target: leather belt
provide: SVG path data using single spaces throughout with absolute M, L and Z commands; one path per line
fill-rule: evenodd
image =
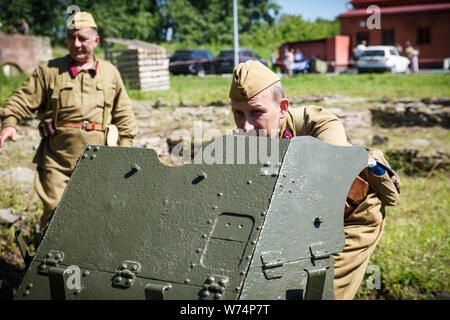
M 103 131 L 103 127 L 102 124 L 93 123 L 87 122 L 89 121 L 77 122 L 76 122 L 56 121 L 58 122 L 56 122 L 57 127 L 69 127 L 82 129 L 88 131 L 96 130 L 99 131 Z

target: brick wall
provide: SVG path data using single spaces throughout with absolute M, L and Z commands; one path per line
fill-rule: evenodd
M 17 34 L 11 35 L 3 33 L 0 33 L 0 64 L 13 64 L 26 73 L 31 74 L 40 62 L 48 60 L 52 58 L 52 54 L 50 40 L 48 37 L 42 37 L 28 36 Z

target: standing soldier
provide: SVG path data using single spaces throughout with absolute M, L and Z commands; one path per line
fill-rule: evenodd
M 257 61 L 248 61 L 238 65 L 233 72 L 233 78 L 230 90 L 232 110 L 237 128 L 247 133 L 267 135 L 272 138 L 285 138 L 290 139 L 295 136 L 312 136 L 330 144 L 349 146 L 343 125 L 336 116 L 320 107 L 314 106 L 308 106 L 297 108 L 289 108 L 289 101 L 285 97 L 279 78 L 270 70 Z M 390 168 L 381 151 L 376 149 L 369 149 L 368 154 L 384 167 L 386 171 L 383 175 L 376 175 L 369 173 L 367 168 L 362 171 L 353 184 L 348 195 L 346 206 L 342 208 L 345 237 L 345 245 L 344 250 L 334 256 L 334 299 L 353 299 L 359 287 L 365 273 L 370 258 L 381 237 L 384 226 L 384 206 L 391 206 L 395 205 L 399 197 L 397 186 L 398 177 Z
M 134 138 L 137 133 L 137 127 L 130 101 L 118 70 L 110 63 L 96 58 L 93 53 L 99 42 L 96 24 L 91 14 L 86 12 L 77 12 L 73 18 L 73 22 L 67 30 L 67 40 L 69 55 L 40 64 L 34 72 L 8 99 L 0 110 L 0 118 L 2 122 L 2 129 L 0 133 L 0 149 L 8 138 L 16 142 L 16 127 L 23 118 L 30 117 L 35 111 L 41 121 L 39 128 L 42 139 L 33 161 L 38 165 L 34 183 L 36 191 L 43 203 L 44 212 L 41 218 L 41 227 L 44 227 L 52 210 L 56 207 L 76 164 L 78 158 L 87 144 L 98 145 L 118 145 L 122 147 L 132 147 Z

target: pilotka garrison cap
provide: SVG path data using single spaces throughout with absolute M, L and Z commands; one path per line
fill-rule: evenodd
M 247 101 L 262 91 L 280 80 L 276 74 L 257 60 L 249 60 L 244 63 L 240 63 L 233 71 L 233 78 L 230 90 L 229 97 L 234 100 Z
M 69 29 L 78 29 L 76 30 L 87 28 L 96 28 L 97 30 L 97 26 L 91 14 L 87 12 L 82 12 L 80 11 L 75 14 L 72 21 L 72 25 L 67 27 L 69 27 Z

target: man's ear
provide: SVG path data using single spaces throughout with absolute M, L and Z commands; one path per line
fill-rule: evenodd
M 289 102 L 287 98 L 283 98 L 280 102 L 280 120 L 284 119 L 288 110 L 289 106 Z

